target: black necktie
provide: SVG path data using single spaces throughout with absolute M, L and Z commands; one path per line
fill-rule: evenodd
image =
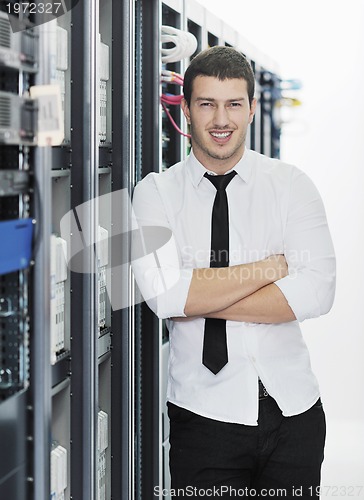
M 217 190 L 213 206 L 211 228 L 211 248 L 210 267 L 227 267 L 229 264 L 229 228 L 228 205 L 227 195 L 225 190 L 229 183 L 237 172 L 233 171 L 225 175 L 211 175 L 205 174 L 205 177 L 214 185 Z M 210 371 L 216 374 L 228 363 L 228 357 L 226 335 L 226 320 L 218 319 L 206 318 L 205 323 L 202 362 Z

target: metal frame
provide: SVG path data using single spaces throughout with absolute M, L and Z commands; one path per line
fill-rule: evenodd
M 136 306 L 136 358 L 137 368 L 136 377 L 136 438 L 138 442 L 138 454 L 136 458 L 136 484 L 137 490 L 135 498 L 140 499 L 149 498 L 155 485 L 162 485 L 162 450 L 160 441 L 161 431 L 160 397 L 161 343 L 160 322 L 144 303 Z M 136 112 L 137 121 L 136 126 L 136 171 L 138 180 L 151 171 L 159 171 L 161 162 L 160 125 L 160 55 L 159 37 L 161 21 L 161 0 L 136 0 L 136 14 L 137 30 L 136 34 L 137 52 L 136 56 L 137 66 L 136 94 L 142 96 L 142 103 L 137 101 Z
M 112 497 L 134 499 L 134 463 L 135 457 L 134 428 L 134 316 L 130 307 L 120 310 L 112 311 L 113 348 L 112 353 L 112 415 L 111 426 L 113 439 L 112 444 L 112 477 L 111 487 Z M 134 85 L 135 39 L 135 1 L 129 0 L 122 2 L 113 2 L 113 11 L 112 24 L 114 49 L 112 53 L 113 77 L 113 87 L 121 90 L 113 96 L 113 110 L 112 123 L 113 137 L 118 139 L 114 141 L 112 149 L 112 168 L 113 190 L 126 189 L 130 192 L 134 183 L 135 161 L 134 135 L 135 131 L 134 116 L 135 90 Z M 112 282 L 112 295 L 122 293 L 131 296 L 131 276 L 124 276 L 119 280 L 115 275 Z M 114 211 L 112 213 L 113 224 L 112 235 L 125 231 L 122 220 L 127 224 L 128 216 Z M 123 256 L 128 253 L 128 241 L 120 251 Z M 127 262 L 127 258 L 123 258 L 122 262 Z
M 71 313 L 72 355 L 72 368 L 71 389 L 72 393 L 71 420 L 72 451 L 71 482 L 72 496 L 80 500 L 96 500 L 97 430 L 98 375 L 97 342 L 97 282 L 96 263 L 91 252 L 84 252 L 84 264 L 89 273 L 81 274 L 72 273 L 72 294 L 81 300 L 73 301 Z M 72 190 L 71 202 L 73 209 L 81 204 L 98 196 L 98 148 L 96 99 L 98 94 L 97 68 L 98 12 L 96 0 L 87 2 L 80 2 L 72 9 L 72 40 L 73 54 L 71 65 L 73 78 L 72 91 L 72 100 L 79 105 L 72 107 L 71 123 L 72 127 L 71 141 L 72 145 L 72 184 L 78 188 Z M 97 224 L 97 203 L 91 205 L 89 221 L 83 221 L 82 231 L 85 247 L 92 247 L 95 241 Z
M 31 385 L 33 405 L 33 421 L 34 425 L 33 436 L 34 447 L 33 466 L 33 481 L 34 485 L 33 494 L 37 500 L 48 500 L 50 493 L 50 454 L 51 416 L 51 378 L 50 355 L 50 310 L 49 306 L 50 296 L 50 247 L 48 243 L 50 241 L 51 215 L 49 208 L 51 204 L 51 171 L 52 155 L 50 146 L 45 148 L 36 148 L 34 172 L 37 180 L 41 212 L 36 215 L 40 232 L 41 243 L 36 256 L 34 268 L 33 295 L 38 299 L 33 301 L 33 332 L 32 349 L 37 356 L 31 355 L 31 362 L 32 370 Z M 48 54 L 49 40 L 46 24 L 38 27 L 40 39 L 39 50 L 39 59 L 42 63 L 36 78 L 36 84 L 48 83 L 50 76 L 50 63 Z

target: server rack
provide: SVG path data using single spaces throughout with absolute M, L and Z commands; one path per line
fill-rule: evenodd
M 133 63 L 126 72 L 123 64 L 134 61 L 134 2 L 99 1 L 74 3 L 74 8 L 56 19 L 13 36 L 5 10 L 0 11 L 0 64 L 2 100 L 0 152 L 1 220 L 32 216 L 37 221 L 35 241 L 37 245 L 32 272 L 25 268 L 9 273 L 1 271 L 1 374 L 0 432 L 9 452 L 0 459 L 0 490 L 4 498 L 42 500 L 63 493 L 65 498 L 92 499 L 131 498 L 134 481 L 129 452 L 133 439 L 133 411 L 129 408 L 133 390 L 132 327 L 131 307 L 112 312 L 110 295 L 129 294 L 130 277 L 121 290 L 111 282 L 112 265 L 112 245 L 96 256 L 86 250 L 80 257 L 84 273 L 66 259 L 72 255 L 74 242 L 81 233 L 86 247 L 92 248 L 102 234 L 106 243 L 119 229 L 120 206 L 113 206 L 111 192 L 130 188 L 134 182 L 134 155 L 133 116 L 134 106 Z M 62 100 L 65 137 L 59 146 L 42 148 L 33 143 L 29 126 L 25 139 L 13 132 L 11 144 L 3 113 L 6 99 L 12 99 L 30 122 L 35 102 L 21 96 L 33 84 L 59 83 Z M 72 216 L 82 204 L 86 205 L 81 227 L 74 226 Z M 7 106 L 10 122 L 19 123 L 17 115 Z M 54 485 L 58 466 L 67 472 Z M 17 381 L 10 369 L 10 359 L 17 368 Z M 14 385 L 5 380 L 8 373 L 13 376 Z M 31 40 L 34 51 L 25 51 Z
M 78 5 L 73 10 L 73 49 L 72 73 L 77 85 L 71 94 L 73 99 L 82 104 L 81 110 L 76 106 L 72 115 L 72 157 L 75 161 L 72 184 L 83 185 L 83 190 L 73 191 L 72 208 L 78 210 L 79 205 L 84 205 L 82 225 L 86 224 L 89 240 L 84 247 L 92 247 L 95 241 L 104 242 L 104 255 L 89 253 L 86 269 L 92 272 L 74 274 L 72 283 L 73 293 L 83 298 L 83 316 L 80 323 L 80 310 L 75 302 L 71 320 L 75 329 L 72 342 L 72 359 L 78 360 L 72 364 L 72 449 L 72 494 L 74 498 L 91 499 L 132 498 L 134 467 L 128 456 L 129 449 L 133 457 L 133 439 L 134 411 L 133 406 L 134 368 L 133 316 L 131 308 L 118 308 L 120 299 L 131 294 L 129 277 L 118 268 L 121 261 L 127 262 L 127 252 L 124 245 L 114 244 L 116 237 L 127 229 L 120 220 L 128 220 L 123 212 L 127 207 L 118 203 L 117 192 L 123 189 L 130 190 L 134 177 L 134 91 L 133 80 L 134 40 L 134 2 L 118 2 L 110 0 L 100 0 L 87 5 Z M 107 414 L 107 440 L 102 428 Z M 85 95 L 85 88 L 92 92 Z M 84 140 L 77 143 L 79 136 Z
M 33 178 L 32 149 L 36 133 L 36 107 L 34 102 L 24 95 L 34 83 L 39 66 L 38 51 L 38 37 L 32 26 L 29 16 L 24 16 L 23 21 L 29 28 L 26 33 L 12 33 L 11 22 L 16 22 L 15 16 L 9 17 L 6 6 L 1 4 L 0 10 L 0 235 L 2 243 L 1 248 L 0 269 L 0 439 L 6 454 L 2 453 L 0 459 L 0 495 L 5 498 L 26 498 L 28 491 L 28 476 L 31 466 L 29 458 L 31 415 L 31 400 L 29 388 L 31 373 L 29 353 L 30 333 L 32 320 L 31 303 L 32 273 L 30 267 L 34 255 L 33 224 L 35 198 Z M 39 229 L 36 235 L 38 241 Z

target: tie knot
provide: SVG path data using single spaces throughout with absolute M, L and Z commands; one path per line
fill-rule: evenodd
M 213 175 L 206 173 L 203 175 L 215 186 L 216 190 L 225 190 L 228 185 L 232 179 L 236 174 L 236 171 L 233 171 L 228 174 L 222 175 Z

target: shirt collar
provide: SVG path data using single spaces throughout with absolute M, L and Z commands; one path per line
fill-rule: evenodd
M 206 172 L 209 172 L 197 159 L 194 154 L 192 149 L 191 152 L 186 161 L 186 165 L 191 179 L 194 186 L 197 187 Z M 251 176 L 252 168 L 252 164 L 251 151 L 245 148 L 243 156 L 240 160 L 235 166 L 232 170 L 235 170 L 239 176 L 244 182 L 248 183 Z

